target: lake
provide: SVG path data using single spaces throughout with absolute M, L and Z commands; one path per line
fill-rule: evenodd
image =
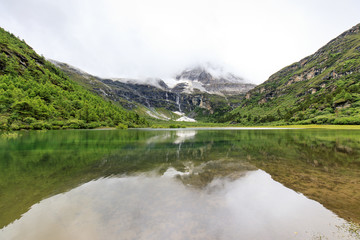
M 0 239 L 216 239 L 359 239 L 360 232 L 354 231 L 351 222 L 360 223 L 360 130 L 296 129 L 204 129 L 175 129 L 85 130 L 41 131 L 21 132 L 13 135 L 0 137 Z

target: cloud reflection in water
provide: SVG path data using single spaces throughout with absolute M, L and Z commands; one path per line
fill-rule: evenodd
M 320 233 L 332 240 L 338 237 L 326 234 L 337 230 L 335 226 L 345 223 L 317 202 L 310 200 L 275 181 L 265 171 L 257 170 L 247 172 L 233 182 L 226 178 L 216 178 L 204 187 L 190 187 L 182 183 L 177 177 L 159 177 L 143 175 L 127 177 L 104 178 L 89 182 L 68 192 L 51 197 L 36 204 L 20 219 L 1 230 L 0 239 L 155 239 L 293 239 L 309 239 Z

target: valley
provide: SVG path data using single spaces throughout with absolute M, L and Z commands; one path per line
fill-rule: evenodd
M 230 240 L 237 239 L 280 240 L 297 239 L 360 240 L 360 35 L 359 2 L 349 1 L 125 1 L 53 1 L 14 1 L 0 1 L 0 155 L 0 239 L 18 240 L 79 239 L 99 240 L 108 239 L 170 240 L 189 239 Z
M 257 86 L 248 82 L 242 78 L 209 64 L 194 66 L 174 74 L 172 79 L 150 78 L 140 79 L 118 78 L 103 78 L 92 75 L 66 63 L 53 60 L 48 61 L 34 52 L 31 48 L 9 33 L 2 30 L 1 56 L 0 60 L 2 89 L 0 128 L 9 130 L 28 129 L 92 128 L 101 127 L 117 127 L 122 128 L 152 126 L 188 126 L 180 122 L 204 123 L 213 124 L 218 126 L 241 125 L 239 126 L 331 124 L 337 125 L 360 124 L 360 23 L 332 40 L 314 54 L 286 67 L 274 74 L 265 82 Z M 81 104 L 83 97 L 65 97 L 69 100 L 56 100 L 56 93 L 63 97 L 65 92 L 72 93 L 75 88 L 105 104 L 114 109 L 123 109 L 130 118 L 141 119 L 131 123 L 123 117 L 112 114 L 106 117 L 106 113 L 98 108 L 89 110 L 95 106 L 87 100 Z
M 184 120 L 182 117 L 186 115 L 188 119 L 185 120 L 196 119 L 197 121 L 214 122 L 222 115 L 238 106 L 240 100 L 245 94 L 249 90 L 257 85 L 247 83 L 242 79 L 230 73 L 223 73 L 223 75 L 216 76 L 217 73 L 209 73 L 215 69 L 200 67 L 196 67 L 189 70 L 186 70 L 175 76 L 171 85 L 160 79 L 147 79 L 143 80 L 139 79 L 106 79 L 94 76 L 67 64 L 51 60 L 54 64 L 62 70 L 72 79 L 81 85 L 106 99 L 116 103 L 129 110 L 132 110 L 145 117 L 149 117 L 161 120 Z

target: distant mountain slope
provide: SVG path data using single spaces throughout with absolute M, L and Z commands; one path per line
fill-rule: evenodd
M 224 72 L 220 69 L 215 68 L 210 65 L 206 67 L 200 66 L 185 70 L 176 76 L 176 79 L 189 85 L 191 85 L 187 88 L 197 88 L 201 91 L 207 92 L 212 94 L 225 95 L 237 95 L 245 93 L 254 88 L 257 85 L 249 83 L 246 83 L 245 80 L 231 73 Z
M 0 28 L 0 129 L 10 130 L 27 129 L 44 129 L 73 128 L 92 128 L 102 126 L 115 126 L 119 124 L 122 126 L 134 126 L 147 123 L 141 118 L 136 114 L 125 110 L 106 101 L 87 90 L 68 78 L 63 72 L 39 55 L 23 41 L 21 41 L 13 35 Z
M 264 83 L 249 91 L 241 102 L 239 107 L 227 115 L 223 120 L 249 124 L 278 121 L 287 123 L 298 123 L 307 124 L 311 123 L 322 124 L 360 124 L 360 23 L 331 41 L 312 55 L 305 58 L 298 62 L 286 67 L 274 74 Z
M 68 64 L 59 62 L 54 60 L 50 60 L 60 68 L 72 79 L 78 82 L 86 88 L 100 95 L 104 98 L 118 103 L 128 109 L 134 110 L 144 115 L 165 120 L 173 119 L 174 120 L 179 118 L 185 114 L 192 118 L 204 121 L 214 121 L 222 116 L 228 111 L 234 108 L 244 94 L 242 91 L 234 90 L 229 96 L 220 92 L 214 93 L 210 93 L 199 84 L 191 84 L 194 82 L 199 82 L 195 76 L 192 80 L 188 80 L 181 79 L 175 82 L 174 86 L 170 87 L 162 79 L 138 79 L 104 79 L 93 76 Z M 208 75 L 214 85 L 218 79 Z M 239 80 L 233 76 L 234 82 Z M 223 80 L 223 82 L 229 82 L 229 80 Z

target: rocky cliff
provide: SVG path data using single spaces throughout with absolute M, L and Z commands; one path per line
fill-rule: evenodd
M 172 112 L 179 112 L 198 119 L 213 118 L 223 114 L 227 111 L 233 109 L 244 94 L 245 89 L 253 87 L 255 85 L 242 83 L 243 80 L 232 75 L 229 79 L 213 77 L 211 74 L 202 69 L 199 75 L 194 73 L 200 69 L 196 69 L 186 72 L 192 74 L 190 79 L 185 77 L 184 72 L 178 75 L 176 84 L 172 87 L 168 86 L 162 79 L 149 79 L 141 81 L 132 79 L 105 79 L 93 76 L 81 70 L 67 64 L 52 60 L 52 62 L 62 69 L 68 76 L 87 88 L 109 100 L 116 102 L 128 109 L 136 110 L 143 109 L 141 112 L 157 118 L 168 119 L 169 117 L 158 113 L 157 109 L 165 109 Z M 230 94 L 226 94 L 226 87 L 230 89 L 232 83 L 235 87 Z M 221 91 L 214 91 L 217 90 L 221 89 Z M 180 117 L 181 115 L 174 116 Z
M 254 88 L 256 85 L 250 83 L 246 83 L 244 79 L 233 74 L 224 72 L 211 66 L 204 67 L 200 66 L 191 69 L 185 70 L 176 76 L 176 79 L 187 87 L 184 89 L 190 91 L 193 89 L 197 89 L 200 91 L 207 92 L 212 94 L 225 95 L 236 95 L 245 93 Z

